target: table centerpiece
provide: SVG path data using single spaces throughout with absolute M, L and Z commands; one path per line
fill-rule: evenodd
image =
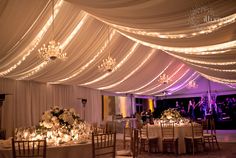
M 44 112 L 38 126 L 35 126 L 27 128 L 19 128 L 15 130 L 15 135 L 16 139 L 21 140 L 35 140 L 45 138 L 49 144 L 53 144 L 57 145 L 60 144 L 74 141 L 75 142 L 82 142 L 86 141 L 89 137 L 90 131 L 90 129 L 88 125 L 85 121 L 81 120 L 78 114 L 76 114 L 74 109 L 73 108 L 67 109 L 56 106 L 57 107 L 52 107 L 51 109 Z

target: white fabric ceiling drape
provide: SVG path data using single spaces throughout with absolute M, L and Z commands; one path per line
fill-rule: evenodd
M 221 0 L 195 1 L 184 0 L 178 1 L 172 1 L 152 0 L 148 1 L 140 0 L 114 1 L 105 0 L 99 1 L 94 1 L 70 0 L 64 1 L 60 0 L 56 1 L 55 10 L 55 40 L 60 42 L 68 58 L 64 61 L 46 62 L 39 58 L 37 50 L 45 43 L 48 43 L 52 37 L 52 31 L 50 18 L 51 12 L 51 3 L 47 0 L 37 1 L 24 0 L 20 1 L 14 0 L 9 1 L 3 0 L 0 5 L 0 57 L 0 76 L 6 78 L 10 78 L 18 80 L 31 80 L 56 84 L 64 84 L 75 85 L 112 92 L 137 94 L 144 95 L 159 95 L 177 86 L 181 89 L 187 85 L 189 81 L 195 79 L 200 75 L 211 80 L 226 84 L 234 84 L 236 81 L 236 65 L 235 48 L 236 44 L 235 35 L 236 30 L 235 21 L 236 6 L 233 0 L 225 1 Z M 193 26 L 189 24 L 191 9 L 201 6 L 206 6 L 214 11 L 214 16 L 219 19 L 214 21 Z M 101 64 L 102 60 L 108 56 L 110 51 L 112 57 L 116 58 L 117 64 L 115 69 L 112 73 L 100 72 L 97 67 Z M 171 82 L 166 85 L 161 84 L 158 79 L 164 73 L 170 76 Z M 108 31 L 110 27 L 113 31 Z M 220 22 L 224 22 L 221 26 Z M 206 33 L 210 29 L 211 32 Z

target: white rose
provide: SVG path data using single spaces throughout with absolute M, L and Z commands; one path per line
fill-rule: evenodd
M 70 113 L 75 114 L 75 109 L 74 108 L 70 108 L 69 111 Z

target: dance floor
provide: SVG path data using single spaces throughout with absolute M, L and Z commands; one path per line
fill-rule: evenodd
M 160 158 L 179 157 L 190 158 L 188 157 L 201 158 L 236 158 L 236 130 L 217 130 L 217 138 L 219 142 L 221 148 L 218 152 L 218 150 L 199 152 L 194 155 L 194 156 L 191 154 L 182 154 L 177 156 L 174 154 L 170 153 L 166 154 L 158 153 L 154 153 L 142 152 L 142 154 L 138 157 L 143 158 L 152 158 L 156 157 Z M 118 134 L 117 137 L 118 141 L 117 142 L 117 149 L 123 148 L 122 147 L 122 134 Z

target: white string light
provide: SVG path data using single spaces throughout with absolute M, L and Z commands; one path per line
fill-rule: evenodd
M 181 52 L 180 54 L 196 55 L 208 55 L 223 54 L 231 51 L 234 49 L 229 49 L 225 50 L 218 51 L 204 52 Z M 177 53 L 179 53 L 178 51 Z
M 136 42 L 132 47 L 128 54 L 121 60 L 122 61 L 118 63 L 114 68 L 112 72 L 108 72 L 104 74 L 100 77 L 96 79 L 89 82 L 88 82 L 81 84 L 80 85 L 80 86 L 84 86 L 87 85 L 92 84 L 101 80 L 105 78 L 113 73 L 125 63 L 128 59 L 135 51 L 139 46 L 138 42 L 137 44 Z
M 188 53 L 193 52 L 205 52 L 205 53 L 213 51 L 218 51 L 231 49 L 236 47 L 236 40 L 219 44 L 206 46 L 194 47 L 173 47 L 163 46 L 147 42 L 143 41 L 140 40 L 125 34 L 117 30 L 119 33 L 128 38 L 136 42 L 144 45 L 147 46 L 157 49 L 164 50 L 164 51 L 177 52 L 181 53 L 186 52 Z
M 163 85 L 161 82 L 161 84 L 159 83 L 158 85 L 144 91 L 139 92 L 136 94 L 147 94 L 147 93 L 156 89 Z M 175 72 L 171 74 L 170 79 L 172 79 L 172 77 L 176 75 L 184 66 L 184 64 L 182 64 Z M 171 85 L 173 85 L 172 83 Z M 170 87 L 169 85 L 168 87 Z M 167 89 L 166 87 L 165 89 Z
M 117 82 L 108 86 L 106 86 L 98 88 L 98 89 L 102 90 L 112 88 L 122 83 L 126 80 L 141 68 L 150 58 L 154 53 L 156 50 L 152 49 L 150 53 L 148 55 L 142 62 L 141 65 L 140 63 L 138 67 L 137 67 L 126 76 L 124 78 Z
M 199 67 L 204 69 L 213 70 L 211 71 L 225 72 L 236 72 L 236 69 L 220 69 L 208 67 L 203 66 L 194 64 L 189 62 L 188 63 L 194 66 Z
M 27 78 L 31 76 L 39 71 L 49 63 L 46 61 L 45 61 L 43 62 L 29 71 L 28 71 L 24 73 L 28 73 L 27 74 L 23 76 L 16 79 L 17 80 L 22 80 Z
M 71 33 L 61 45 L 61 48 L 64 49 L 65 49 L 65 48 L 74 37 L 83 25 L 87 19 L 88 18 L 88 14 L 84 12 L 80 12 L 80 15 L 78 16 L 82 16 L 81 22 L 80 20 L 78 25 L 77 23 L 77 26 L 75 28 Z M 44 62 L 34 68 L 27 72 L 29 73 L 25 75 L 18 78 L 17 80 L 21 80 L 29 77 L 40 71 L 42 69 L 47 65 L 49 61 L 45 61 L 47 62 Z
M 184 77 L 190 70 L 189 68 L 188 70 L 184 71 L 186 72 L 181 75 L 183 76 L 181 76 L 176 80 L 173 82 L 168 86 L 160 90 L 156 91 L 152 93 L 149 94 L 152 95 L 162 92 L 163 91 L 164 91 L 170 87 L 172 87 L 174 85 Z
M 32 41 L 23 51 L 18 54 L 20 54 L 24 53 L 26 55 L 23 55 L 22 59 L 21 59 L 15 64 L 6 70 L 1 72 L 0 71 L 0 76 L 4 76 L 6 75 L 15 69 L 30 55 L 32 51 L 34 51 L 37 46 L 42 39 L 45 33 L 46 33 L 52 22 L 52 20 L 50 17 L 49 19 L 41 30 Z M 63 2 L 63 0 L 60 0 L 55 6 L 55 15 L 56 17 L 59 11 L 62 6 Z M 23 52 L 27 52 L 26 54 Z
M 163 50 L 165 52 L 177 58 L 188 62 L 200 64 L 209 65 L 232 65 L 236 64 L 236 61 L 222 62 L 209 62 L 197 60 L 190 59 L 182 57 L 173 53 L 168 52 Z
M 235 22 L 236 20 L 236 13 L 226 17 L 220 18 L 198 26 L 196 30 L 196 28 L 187 28 L 183 31 L 164 32 L 154 32 L 141 29 L 139 29 L 112 24 L 103 20 L 102 19 L 95 16 L 93 16 L 101 21 L 121 30 L 124 31 L 135 34 L 144 36 L 155 37 L 166 39 L 171 39 L 188 38 L 192 38 L 192 37 L 213 32 L 219 29 Z
M 212 81 L 225 84 L 236 83 L 236 80 L 225 79 L 217 77 L 213 77 L 199 72 L 199 74 L 200 74 L 204 77 Z
M 195 78 L 194 76 L 198 73 L 196 72 L 194 72 L 191 76 L 182 82 L 176 87 L 170 88 L 169 91 L 171 91 L 173 93 L 182 89 L 186 87 L 187 87 L 188 84 L 190 80 L 196 80 L 199 76 L 198 74 Z
M 50 3 L 50 2 L 49 0 L 43 9 L 40 13 L 39 15 L 29 28 L 22 36 L 23 37 L 19 37 L 21 38 L 10 48 L 12 49 L 8 49 L 10 50 L 5 53 L 7 54 L 11 54 L 20 43 L 21 41 L 25 39 L 28 34 L 28 33 L 32 31 L 32 28 L 34 28 L 40 18 L 43 14 Z M 4 60 L 4 56 L 0 61 L 1 63 L 1 60 Z
M 66 81 L 75 77 L 82 73 L 85 69 L 93 63 L 97 58 L 105 49 L 111 40 L 109 40 L 107 39 L 104 43 L 104 44 L 98 53 L 88 62 L 84 65 L 77 70 L 79 71 L 77 71 L 70 76 L 66 78 L 58 80 L 59 81 L 49 82 L 52 84 L 60 83 Z M 111 33 L 111 37 L 110 35 L 111 39 L 112 39 L 116 32 L 114 29 Z
M 142 86 L 135 89 L 129 90 L 130 91 L 125 91 L 115 92 L 118 93 L 135 93 L 135 92 L 140 90 L 146 87 L 152 83 L 157 79 L 159 78 L 159 76 L 167 70 L 173 62 L 172 60 L 171 62 L 169 62 L 167 66 L 157 75 L 150 81 Z

